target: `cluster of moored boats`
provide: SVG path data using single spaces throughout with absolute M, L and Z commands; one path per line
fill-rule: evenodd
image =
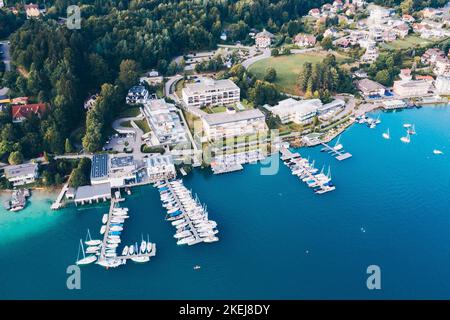
M 28 189 L 14 189 L 11 196 L 10 200 L 5 201 L 4 205 L 5 209 L 6 209 L 13 212 L 15 211 L 19 211 L 25 208 L 27 200 L 27 199 L 30 195 L 30 190 Z
M 331 172 L 329 167 L 328 173 L 324 175 L 324 168 L 320 171 L 314 167 L 314 161 L 310 164 L 309 160 L 301 157 L 295 157 L 288 160 L 284 161 L 287 166 L 291 169 L 293 175 L 298 176 L 301 180 L 307 184 L 307 186 L 313 189 L 315 193 L 320 194 L 335 190 L 335 186 L 331 183 Z
M 377 125 L 381 123 L 381 121 L 379 115 L 376 119 L 366 116 L 367 115 L 357 116 L 356 121 L 360 124 L 366 124 L 370 129 L 376 128 Z
M 219 239 L 216 235 L 218 232 L 216 222 L 208 219 L 208 212 L 205 206 L 201 204 L 197 197 L 193 197 L 192 192 L 187 189 L 183 184 L 181 179 L 177 180 L 162 181 L 155 184 L 159 191 L 162 205 L 167 211 L 166 220 L 171 221 L 171 223 L 177 230 L 174 236 L 177 240 L 178 245 L 186 244 L 191 245 L 201 242 L 209 243 L 218 241 Z
M 130 245 L 123 246 L 122 255 L 118 255 L 117 250 L 121 242 L 121 234 L 124 222 L 128 217 L 128 208 L 124 208 L 112 206 L 110 214 L 103 214 L 102 220 L 103 224 L 101 228 L 100 233 L 104 235 L 104 240 L 93 240 L 88 230 L 87 240 L 83 243 L 88 246 L 85 250 L 81 239 L 76 263 L 79 265 L 89 264 L 98 261 L 96 263 L 107 268 L 112 267 L 117 267 L 126 263 L 127 259 L 140 263 L 149 261 L 151 256 L 156 255 L 156 244 L 149 242 L 149 235 L 146 242 L 142 236 L 140 247 L 137 243 Z M 82 252 L 83 257 L 80 260 L 80 252 Z

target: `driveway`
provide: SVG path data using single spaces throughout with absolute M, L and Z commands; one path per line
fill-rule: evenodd
M 268 49 L 265 49 L 261 55 L 255 56 L 243 61 L 241 64 L 246 69 L 256 62 L 270 57 L 271 55 L 271 51 L 268 47 Z

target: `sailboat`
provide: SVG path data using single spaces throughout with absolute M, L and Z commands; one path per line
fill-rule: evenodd
M 147 235 L 147 253 L 151 253 L 152 251 L 152 243 L 150 243 L 149 239 L 149 235 Z
M 387 132 L 383 133 L 382 135 L 384 139 L 390 139 L 390 134 L 389 129 L 388 127 Z
M 339 136 L 337 141 L 336 142 L 335 146 L 333 148 L 334 151 L 338 151 L 342 149 L 343 147 L 343 146 L 340 142 L 340 137 L 342 136 Z
M 86 256 L 84 250 L 82 239 L 80 239 L 80 244 L 78 252 L 76 264 L 79 265 L 84 265 L 89 264 L 97 260 L 97 256 L 93 255 Z M 80 254 L 80 249 L 84 257 L 82 259 L 78 259 L 80 258 L 79 252 Z
M 145 253 L 147 245 L 143 238 L 143 237 L 142 233 L 141 235 L 142 241 L 141 239 L 140 253 L 143 254 Z
M 407 129 L 409 130 L 407 130 L 410 135 L 412 135 L 416 134 L 415 127 L 413 124 L 410 128 Z
M 85 244 L 89 246 L 97 246 L 101 244 L 103 242 L 100 240 L 92 240 L 89 229 L 87 231 L 87 239 L 89 239 L 85 241 Z
M 443 153 L 443 151 L 436 149 L 434 149 L 433 152 L 435 155 L 442 155 Z
M 381 122 L 380 117 L 379 115 L 375 121 L 375 124 L 380 124 Z
M 410 143 L 410 134 L 408 131 L 407 134 L 405 137 L 401 137 L 400 140 L 404 143 Z

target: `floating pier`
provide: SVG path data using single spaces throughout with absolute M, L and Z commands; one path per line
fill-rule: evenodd
M 321 145 L 325 147 L 321 150 L 324 151 L 325 151 L 333 156 L 338 160 L 341 161 L 349 158 L 353 155 L 348 152 L 343 152 L 334 148 L 330 146 L 324 142 L 321 142 Z
M 58 196 L 54 203 L 51 205 L 51 209 L 53 210 L 57 210 L 61 208 L 63 205 L 62 201 L 65 195 L 69 188 L 69 182 L 65 183 Z
M 219 231 L 215 230 L 217 223 L 208 219 L 208 213 L 205 206 L 201 205 L 197 198 L 194 199 L 191 192 L 183 185 L 181 180 L 166 180 L 155 184 L 159 191 L 163 205 L 167 211 L 167 220 L 172 221 L 172 225 L 176 227 L 177 231 L 174 237 L 178 239 L 176 244 L 182 244 L 193 245 L 202 242 L 212 243 L 220 239 L 214 235 Z
M 243 170 L 243 166 L 240 164 L 236 163 L 236 164 L 225 165 L 223 164 L 219 165 L 211 166 L 212 169 L 214 174 L 219 174 L 226 173 Z
M 280 147 L 281 158 L 283 161 L 288 160 L 295 158 L 301 157 L 299 153 L 292 153 L 288 148 L 284 147 Z

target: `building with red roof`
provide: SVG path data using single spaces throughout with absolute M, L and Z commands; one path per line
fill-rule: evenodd
M 44 103 L 39 103 L 37 104 L 16 105 L 11 107 L 12 117 L 12 122 L 14 123 L 18 123 L 22 122 L 27 118 L 34 114 L 40 117 L 44 114 L 47 108 L 46 104 Z

